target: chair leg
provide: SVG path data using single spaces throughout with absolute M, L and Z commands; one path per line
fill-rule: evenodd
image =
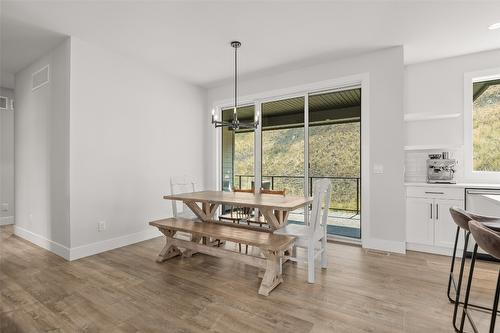
M 498 306 L 500 295 L 500 269 L 498 274 L 496 290 L 495 296 L 493 304 L 492 313 L 490 324 L 490 328 L 489 333 L 494 333 L 495 329 L 495 323 L 497 314 Z
M 465 232 L 465 236 L 464 247 L 461 262 L 459 273 L 458 281 L 456 289 L 454 305 L 453 319 L 453 325 L 454 329 L 458 332 L 459 330 L 456 326 L 456 320 L 458 311 L 458 307 L 460 303 L 460 297 L 462 285 L 464 269 L 465 265 L 465 260 L 470 236 L 470 232 L 464 230 Z
M 463 333 L 463 330 L 465 321 L 467 314 L 468 303 L 469 299 L 472 282 L 475 264 L 476 257 L 478 246 L 479 245 L 475 244 L 474 249 L 472 256 L 469 272 L 469 276 L 468 281 L 465 298 L 464 302 L 463 307 L 461 322 L 459 332 Z
M 451 286 L 453 278 L 454 266 L 454 265 L 456 258 L 456 254 L 458 242 L 460 232 L 460 228 L 458 225 L 456 231 L 454 247 L 452 257 L 451 265 L 449 273 L 449 279 L 447 289 L 447 296 L 450 302 L 453 303 L 456 301 L 452 299 L 450 295 Z
M 307 258 L 308 279 L 308 283 L 315 283 L 315 246 L 314 242 L 310 242 L 307 251 L 308 260 Z
M 324 235 L 321 241 L 321 268 L 326 269 L 328 266 L 327 247 L 327 239 Z

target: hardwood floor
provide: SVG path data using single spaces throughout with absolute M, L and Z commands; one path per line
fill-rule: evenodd
M 164 244 L 163 238 L 158 238 L 78 260 L 69 262 L 13 235 L 11 226 L 0 227 L 0 332 L 207 332 L 453 332 L 451 324 L 452 305 L 448 303 L 446 296 L 447 273 L 450 258 L 413 252 L 403 255 L 397 255 L 366 251 L 358 247 L 333 243 L 328 244 L 330 264 L 328 271 L 318 271 L 316 285 L 306 284 L 306 266 L 289 263 L 284 266 L 285 282 L 274 290 L 269 297 L 259 296 L 256 292 L 260 282 L 257 278 L 257 268 L 229 260 L 198 254 L 190 258 L 176 258 L 160 264 L 154 261 Z M 490 305 L 498 268 L 496 264 L 479 262 L 472 300 Z M 490 316 L 476 311 L 472 314 L 479 319 L 480 329 L 486 330 Z

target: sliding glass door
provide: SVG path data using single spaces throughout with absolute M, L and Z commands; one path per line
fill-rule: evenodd
M 295 97 L 268 101 L 238 108 L 238 118 L 243 121 L 253 121 L 256 109 L 261 111 L 261 120 L 258 129 L 231 131 L 226 128 L 222 128 L 222 189 L 227 190 L 238 188 L 247 189 L 254 188 L 256 182 L 265 189 L 286 190 L 287 195 L 312 195 L 315 179 L 328 178 L 332 184 L 332 193 L 328 223 L 328 233 L 346 237 L 361 238 L 360 220 L 361 202 L 360 198 L 361 116 L 361 88 L 356 88 L 327 92 L 303 94 Z M 304 210 L 297 210 L 289 215 L 289 223 L 304 223 L 305 217 Z M 233 116 L 233 108 L 222 109 L 223 120 L 231 120 Z
M 305 155 L 304 148 L 305 140 L 304 117 L 304 104 L 305 98 L 303 96 L 293 98 L 285 99 L 262 103 L 262 114 L 261 137 L 262 147 L 261 151 L 262 179 L 262 187 L 277 190 L 285 190 L 287 195 L 294 195 L 303 196 L 307 194 L 305 187 L 305 174 L 304 161 Z M 291 213 L 290 217 L 290 221 L 299 222 L 304 222 L 304 217 L 303 210 L 299 210 Z
M 309 95 L 308 107 L 309 111 L 309 178 L 312 189 L 315 180 L 321 178 L 328 178 L 332 185 L 332 192 L 328 222 L 328 233 L 336 235 L 354 238 L 361 238 L 360 219 L 360 176 L 361 138 L 360 134 L 361 114 L 361 89 L 351 89 L 339 91 Z

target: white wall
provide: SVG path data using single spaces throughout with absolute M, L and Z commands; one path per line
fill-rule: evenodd
M 364 55 L 272 75 L 263 75 L 259 77 L 240 81 L 238 94 L 242 96 L 291 87 L 362 73 L 369 73 L 369 109 L 370 115 L 369 138 L 362 138 L 369 141 L 370 149 L 369 165 L 361 167 L 371 170 L 375 163 L 384 165 L 384 174 L 370 174 L 370 201 L 369 206 L 370 216 L 361 217 L 369 220 L 369 230 L 363 230 L 367 239 L 363 246 L 393 251 L 404 251 L 405 233 L 405 208 L 403 178 L 404 155 L 403 150 L 404 135 L 403 128 L 403 89 L 404 71 L 402 47 L 396 47 Z M 214 181 L 216 172 L 215 167 L 215 130 L 209 126 L 210 108 L 214 102 L 231 98 L 233 88 L 231 84 L 209 90 L 205 117 L 206 129 L 206 157 L 208 165 L 205 175 L 208 187 L 216 187 Z
M 14 224 L 14 112 L 11 107 L 11 102 L 14 98 L 14 90 L 0 87 L 0 96 L 7 97 L 7 110 L 0 110 L 0 225 L 9 224 Z
M 405 67 L 405 93 L 404 108 L 406 114 L 427 112 L 435 114 L 456 113 L 464 114 L 464 73 L 500 67 L 500 50 L 489 51 L 411 65 Z M 463 154 L 461 146 L 464 144 L 463 117 L 444 120 L 425 121 L 406 123 L 405 145 L 453 145 L 460 148 L 450 150 L 459 161 L 457 176 L 458 181 L 466 180 L 463 176 Z M 407 180 L 412 181 L 418 180 L 425 181 L 425 168 L 422 168 L 429 151 L 407 152 Z
M 206 104 L 206 95 L 204 90 L 170 77 L 153 68 L 145 67 L 118 55 L 72 37 L 71 52 L 71 146 L 70 150 L 71 178 L 71 245 L 73 258 L 130 242 L 149 238 L 157 234 L 147 223 L 152 220 L 169 216 L 171 212 L 171 204 L 161 198 L 169 192 L 169 180 L 171 176 L 189 174 L 203 182 L 205 163 L 203 156 L 204 124 L 202 113 Z M 106 221 L 106 231 L 97 232 L 98 221 Z
M 16 222 L 15 233 L 20 235 L 63 256 L 70 243 L 69 224 L 69 93 L 70 42 L 68 39 L 36 62 L 16 74 L 15 83 L 15 167 L 15 210 Z M 32 73 L 48 64 L 50 68 L 50 83 L 32 92 Z
M 15 78 L 14 74 L 8 72 L 2 71 L 0 71 L 0 87 L 11 89 L 14 89 L 15 85 Z

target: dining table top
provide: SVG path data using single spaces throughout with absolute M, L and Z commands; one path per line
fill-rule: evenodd
M 217 191 L 198 191 L 194 192 L 184 193 L 178 194 L 166 195 L 162 198 L 170 200 L 187 201 L 206 203 L 213 203 L 256 208 L 270 208 L 285 211 L 291 211 L 302 207 L 311 203 L 313 199 L 312 197 L 270 194 L 235 192 Z

